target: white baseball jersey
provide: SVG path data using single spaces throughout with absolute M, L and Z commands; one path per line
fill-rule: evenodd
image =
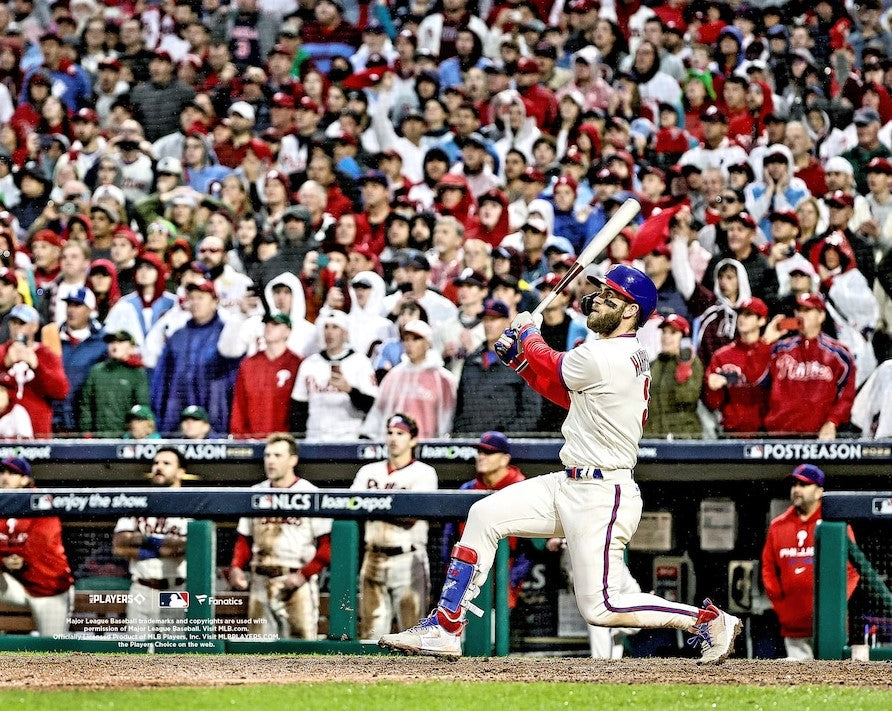
M 237 528 L 238 533 L 252 538 L 253 563 L 257 566 L 279 566 L 293 568 L 301 568 L 314 558 L 316 551 L 316 538 L 331 533 L 332 519 L 315 517 L 295 517 L 266 517 L 250 518 L 244 517 L 239 520 Z M 318 487 L 303 478 L 298 478 L 291 486 L 285 489 L 272 487 L 268 479 L 251 487 L 253 489 L 274 491 L 284 493 L 307 492 L 317 491 Z
M 188 523 L 193 519 L 176 517 L 126 517 L 118 520 L 114 532 L 138 532 L 146 536 L 161 536 L 174 535 L 186 537 Z M 143 560 L 131 560 L 128 566 L 133 579 L 142 579 L 183 578 L 187 575 L 185 557 L 162 557 Z
M 561 378 L 569 391 L 570 409 L 561 430 L 566 442 L 559 453 L 564 466 L 593 466 L 605 470 L 632 469 L 637 462 L 638 446 L 646 419 L 650 384 L 650 368 L 647 354 L 634 334 L 587 342 L 567 352 L 561 362 Z
M 291 396 L 294 400 L 308 402 L 309 411 L 306 440 L 331 441 L 358 439 L 366 414 L 353 406 L 348 393 L 342 392 L 330 384 L 332 363 L 321 354 L 314 354 L 303 361 L 299 368 Z M 377 396 L 378 390 L 372 365 L 368 358 L 352 351 L 347 357 L 334 362 L 340 366 L 342 375 L 351 386 L 368 395 Z
M 396 490 L 433 491 L 438 488 L 438 481 L 436 472 L 431 466 L 413 459 L 407 466 L 392 471 L 387 461 L 380 461 L 364 465 L 357 473 L 350 489 L 356 490 Z M 382 520 L 367 520 L 365 528 L 365 543 L 383 547 L 396 547 L 401 546 L 407 549 L 413 546 L 426 546 L 428 534 L 428 522 L 419 519 L 410 530 Z

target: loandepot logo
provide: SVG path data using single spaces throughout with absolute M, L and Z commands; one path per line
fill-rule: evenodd
M 365 511 L 371 513 L 375 511 L 389 511 L 392 506 L 393 496 L 375 497 L 349 496 L 333 496 L 325 494 L 321 497 L 320 509 L 325 510 L 338 509 L 350 511 Z

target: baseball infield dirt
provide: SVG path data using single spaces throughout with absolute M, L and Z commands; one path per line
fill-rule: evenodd
M 32 655 L 24 665 L 21 655 L 0 655 L 0 688 L 58 689 L 63 688 L 113 688 L 120 689 L 180 686 L 211 686 L 340 681 L 371 683 L 382 681 L 414 682 L 435 680 L 479 682 L 534 682 L 538 681 L 631 684 L 670 683 L 693 684 L 747 684 L 763 686 L 790 686 L 802 683 L 892 689 L 891 664 L 879 662 L 816 662 L 801 663 L 761 660 L 730 660 L 721 666 L 699 667 L 693 661 L 672 659 L 630 659 L 611 661 L 585 659 L 516 657 L 492 659 L 462 659 L 453 663 L 427 658 L 356 656 L 253 656 L 97 655 L 76 653 L 63 655 Z

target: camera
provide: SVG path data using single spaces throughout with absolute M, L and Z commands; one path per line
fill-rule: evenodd
M 398 290 L 403 293 L 407 293 L 411 291 L 413 287 L 411 283 L 406 282 L 404 283 L 399 283 L 397 286 Z
M 59 211 L 62 214 L 69 217 L 73 216 L 78 213 L 78 209 L 77 205 L 73 202 L 65 202 L 60 206 Z
M 129 140 L 123 140 L 118 143 L 119 148 L 123 151 L 132 151 L 138 149 L 139 145 L 139 141 Z
M 19 333 L 15 338 L 15 342 L 25 345 L 27 345 L 28 341 L 27 335 Z

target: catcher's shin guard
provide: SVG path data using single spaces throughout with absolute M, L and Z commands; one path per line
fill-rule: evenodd
M 438 623 L 449 632 L 458 633 L 464 626 L 465 610 L 479 617 L 483 614 L 482 610 L 470 602 L 479 594 L 480 587 L 475 580 L 479 570 L 476 564 L 478 559 L 476 551 L 456 543 L 452 550 L 450 563 L 437 608 Z

